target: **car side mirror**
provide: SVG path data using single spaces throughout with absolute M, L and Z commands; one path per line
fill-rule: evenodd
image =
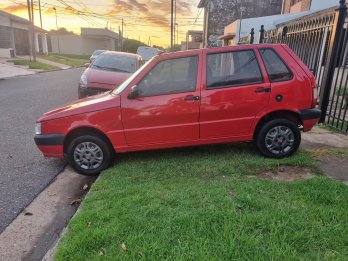
M 128 95 L 128 99 L 135 99 L 139 97 L 140 97 L 140 92 L 136 85 L 132 87 Z
M 86 63 L 85 62 L 84 67 L 88 68 L 90 65 L 90 63 Z

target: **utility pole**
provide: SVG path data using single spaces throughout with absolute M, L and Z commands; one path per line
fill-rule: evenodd
M 178 23 L 175 23 L 176 29 L 176 44 L 179 45 L 179 27 Z
M 56 28 L 57 32 L 58 46 L 58 53 L 60 54 L 61 53 L 60 48 L 60 43 L 59 34 L 58 27 L 57 14 L 56 9 L 54 6 L 53 9 L 55 11 L 56 21 Z
M 171 43 L 170 45 L 172 51 L 173 48 L 173 44 L 174 28 L 174 0 L 171 0 Z
M 39 8 L 40 21 L 40 25 L 41 29 L 43 28 L 42 24 L 42 20 L 41 5 L 40 0 L 38 0 Z
M 34 21 L 33 1 L 34 0 L 31 0 L 31 4 L 29 0 L 27 0 L 27 4 L 29 20 L 29 24 L 30 37 L 29 41 L 30 53 L 30 61 L 36 61 L 36 55 L 35 40 Z
M 121 41 L 120 45 L 121 49 L 121 51 L 123 51 L 124 43 L 123 44 L 124 40 L 123 41 L 124 33 L 124 20 L 122 17 L 121 27 L 121 31 L 119 27 L 119 29 Z
M 31 23 L 31 13 L 30 4 L 29 0 L 27 0 L 27 4 L 28 14 L 29 22 Z M 29 40 L 29 46 L 30 52 L 29 50 L 30 62 L 32 59 L 32 42 L 33 41 Z M 31 32 L 31 25 L 30 26 L 30 34 Z M 31 38 L 31 33 L 30 36 Z

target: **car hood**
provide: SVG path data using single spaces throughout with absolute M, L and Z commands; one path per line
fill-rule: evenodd
M 97 95 L 88 97 L 83 99 L 77 100 L 73 102 L 57 108 L 44 114 L 37 122 L 41 122 L 59 118 L 71 116 L 84 113 L 108 109 L 116 107 L 120 107 L 120 98 L 118 95 L 114 95 L 109 92 L 104 93 Z
M 132 75 L 132 73 L 118 72 L 112 71 L 102 70 L 91 68 L 87 68 L 84 73 L 86 76 L 88 80 L 89 85 L 94 83 L 112 85 L 115 87 L 117 87 Z

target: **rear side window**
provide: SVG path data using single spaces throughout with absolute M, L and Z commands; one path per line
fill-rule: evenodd
M 229 87 L 244 85 L 254 84 L 263 82 L 262 74 L 255 55 L 254 51 L 250 50 L 243 51 L 236 51 L 221 53 L 212 54 L 208 54 L 207 59 L 207 89 L 211 89 Z
M 260 52 L 266 68 L 268 74 L 271 82 L 287 81 L 292 79 L 293 76 L 290 70 L 279 56 L 273 49 L 268 48 L 266 49 L 260 49 Z

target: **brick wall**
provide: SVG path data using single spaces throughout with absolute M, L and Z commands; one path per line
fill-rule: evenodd
M 290 11 L 290 13 L 294 13 L 301 12 L 309 10 L 310 6 L 310 2 L 312 1 L 309 0 L 303 0 L 291 6 Z
M 309 10 L 310 9 L 311 1 L 313 0 L 284 0 L 283 11 L 284 14 L 300 12 Z
M 243 18 L 248 18 L 272 15 L 279 14 L 281 13 L 282 1 L 276 0 L 210 0 L 206 7 L 207 13 L 208 13 L 205 18 L 207 23 L 205 35 L 205 46 L 212 47 L 217 46 L 219 42 L 218 39 L 219 36 L 223 35 L 224 31 L 224 27 L 241 17 L 241 7 L 245 8 L 242 17 Z

